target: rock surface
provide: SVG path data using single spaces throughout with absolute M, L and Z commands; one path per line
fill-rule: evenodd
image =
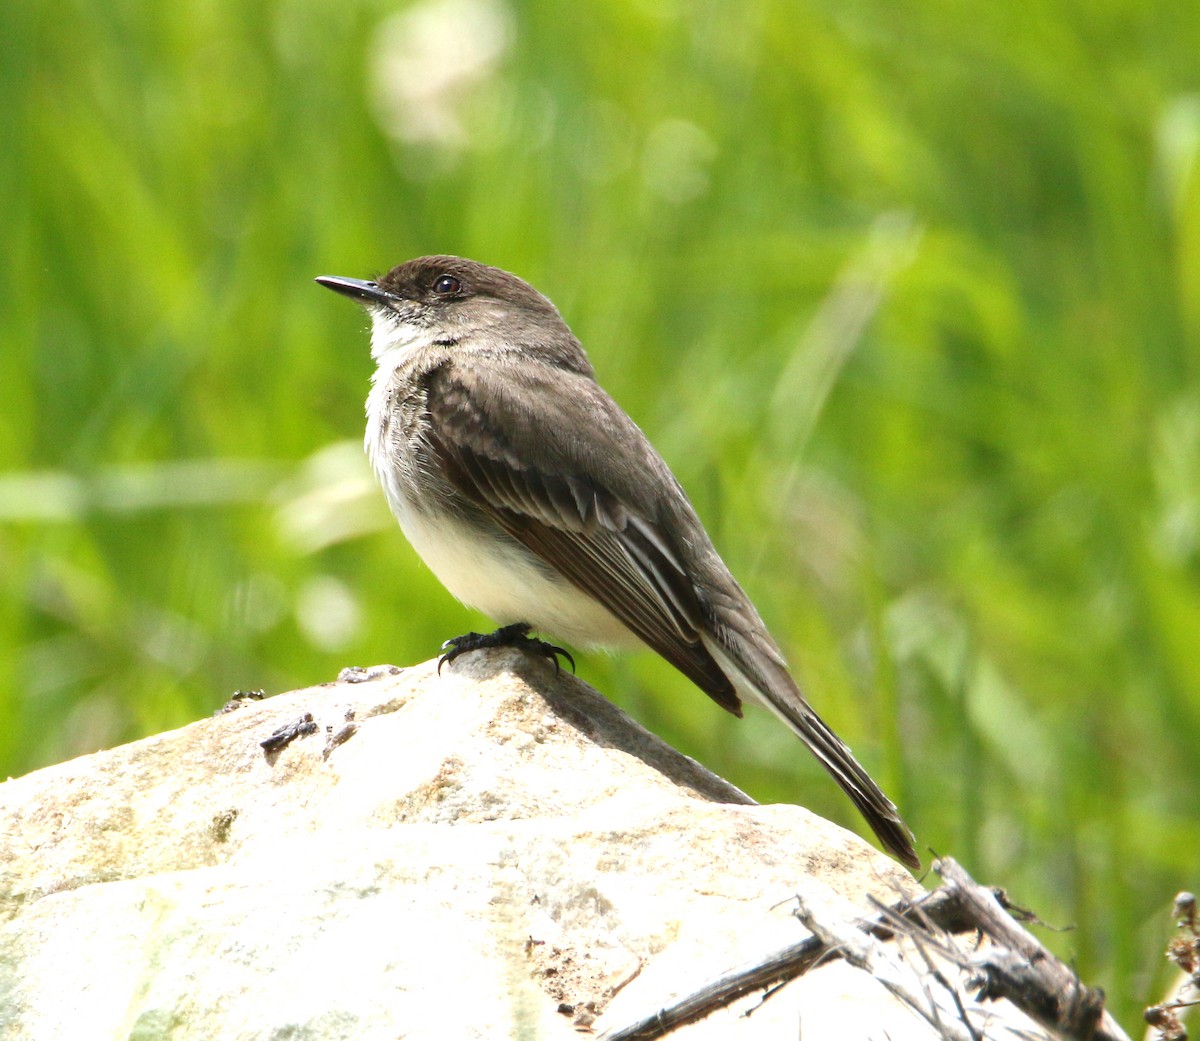
M 22 1041 L 72 1039 L 382 1039 L 565 1038 L 622 1026 L 733 967 L 805 936 L 786 903 L 798 892 L 817 913 L 844 922 L 870 912 L 868 895 L 888 902 L 920 891 L 906 871 L 857 837 L 796 806 L 761 806 L 653 737 L 579 680 L 514 650 L 467 654 L 437 676 L 434 665 L 360 671 L 355 678 L 270 698 L 127 746 L 90 755 L 0 785 L 0 1037 Z M 680 1039 L 793 1037 L 828 1038 L 936 1036 L 865 973 L 840 962 L 822 967 L 740 1018 L 761 996 L 677 1032 Z M 307 713 L 315 725 L 270 754 L 259 741 Z

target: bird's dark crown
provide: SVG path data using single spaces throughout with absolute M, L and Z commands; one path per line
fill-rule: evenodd
M 549 300 L 520 278 L 506 271 L 464 258 L 446 255 L 418 257 L 397 266 L 375 281 L 379 288 L 394 296 L 430 305 L 445 304 L 477 297 L 486 297 L 507 302 L 526 310 L 549 313 L 558 317 L 558 311 Z

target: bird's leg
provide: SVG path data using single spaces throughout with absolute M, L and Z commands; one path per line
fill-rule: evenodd
M 447 640 L 442 646 L 443 653 L 438 660 L 438 673 L 442 666 L 468 651 L 494 647 L 518 647 L 550 659 L 555 663 L 556 673 L 560 670 L 559 655 L 566 659 L 575 672 L 575 662 L 570 653 L 562 648 L 529 635 L 531 627 L 528 623 L 518 622 L 500 628 L 490 633 L 483 634 L 472 632 Z

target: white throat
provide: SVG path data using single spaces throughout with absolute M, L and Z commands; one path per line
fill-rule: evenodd
M 374 378 L 378 380 L 381 374 L 389 374 L 414 351 L 431 344 L 433 337 L 428 329 L 398 320 L 395 314 L 381 308 L 371 308 L 370 315 L 372 323 L 371 354 L 379 369 Z

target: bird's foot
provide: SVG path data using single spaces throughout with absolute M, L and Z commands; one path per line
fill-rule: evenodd
M 568 661 L 574 673 L 576 664 L 570 653 L 564 649 L 529 635 L 532 626 L 526 623 L 514 623 L 500 628 L 491 633 L 483 634 L 472 632 L 447 640 L 442 646 L 443 654 L 439 657 L 437 666 L 439 674 L 443 665 L 452 661 L 465 652 L 485 648 L 509 646 L 521 648 L 540 656 L 548 658 L 554 662 L 557 673 L 560 669 L 559 655 Z

